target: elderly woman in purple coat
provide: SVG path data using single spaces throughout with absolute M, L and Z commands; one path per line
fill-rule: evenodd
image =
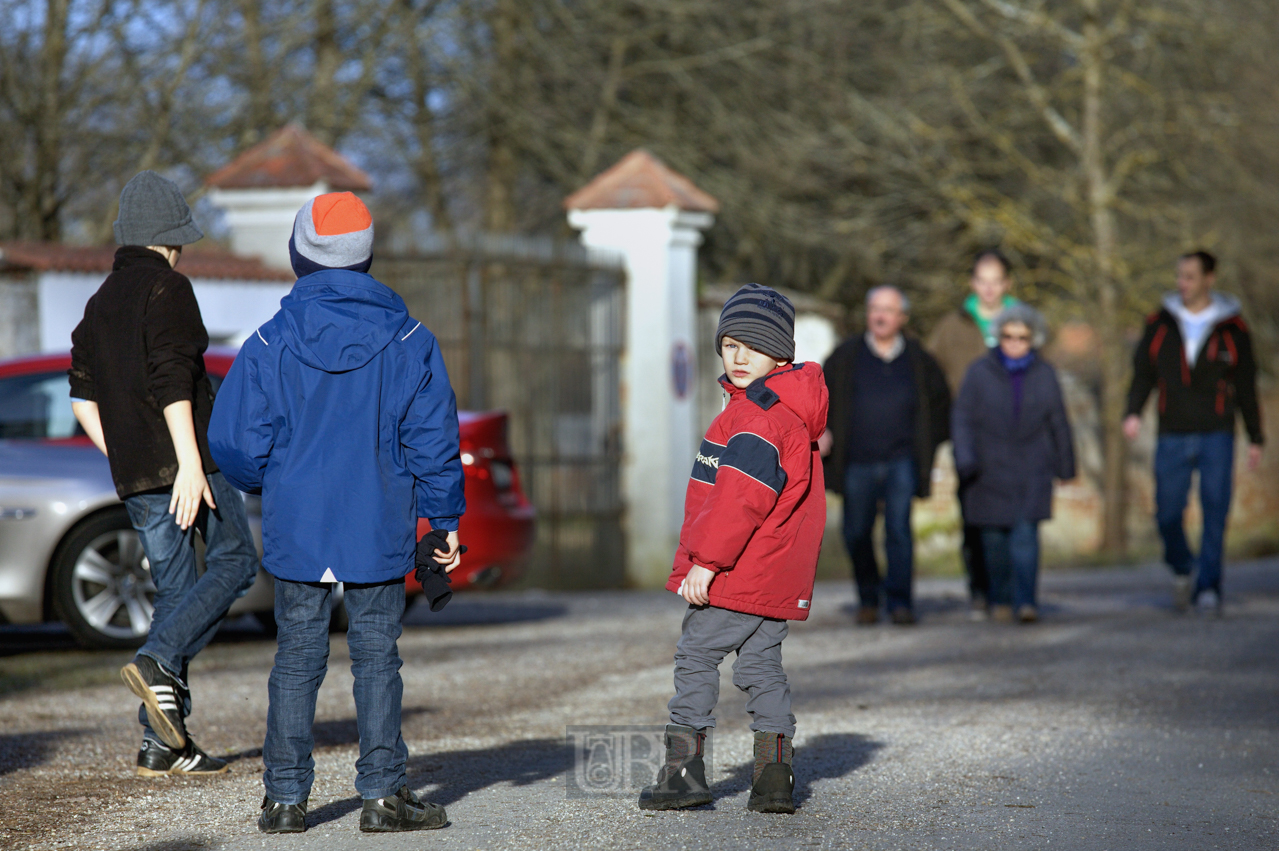
M 981 529 L 990 577 L 991 618 L 1002 622 L 1038 620 L 1036 589 L 1039 557 L 1038 524 L 1051 516 L 1053 479 L 1074 479 L 1075 465 L 1072 436 L 1056 371 L 1037 352 L 1045 338 L 1045 323 L 1040 313 L 1021 302 L 1005 309 L 991 323 L 998 343 L 968 369 L 953 408 L 951 433 L 957 474 L 963 484 L 964 516 Z

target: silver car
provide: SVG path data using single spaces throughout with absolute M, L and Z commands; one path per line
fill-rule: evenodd
M 140 647 L 149 629 L 155 590 L 140 540 L 116 494 L 107 459 L 86 440 L 71 412 L 67 374 L 69 359 L 66 355 L 11 361 L 0 365 L 0 623 L 31 624 L 60 619 L 83 645 L 98 648 Z M 268 628 L 272 625 L 273 589 L 270 577 L 260 570 L 256 584 L 231 608 L 231 614 L 254 612 Z M 245 502 L 260 555 L 260 502 L 250 497 Z M 219 370 L 210 362 L 211 377 Z

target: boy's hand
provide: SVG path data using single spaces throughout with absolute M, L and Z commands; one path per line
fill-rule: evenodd
M 452 572 L 460 563 L 461 553 L 457 531 L 449 531 L 446 537 L 448 548 L 447 552 L 437 548 L 434 552 L 434 560 L 441 565 L 446 573 Z
M 693 565 L 680 586 L 680 595 L 690 604 L 700 606 L 709 605 L 709 588 L 717 573 L 702 566 Z
M 175 515 L 175 522 L 185 531 L 193 524 L 200 509 L 202 499 L 211 508 L 216 508 L 209 484 L 200 464 L 196 464 L 180 465 L 173 485 L 169 513 Z

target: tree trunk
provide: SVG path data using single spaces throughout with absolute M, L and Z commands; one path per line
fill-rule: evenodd
M 338 135 L 336 123 L 338 92 L 336 77 L 343 56 L 337 38 L 337 22 L 332 0 L 315 0 L 313 11 L 314 29 L 314 55 L 315 69 L 311 88 L 308 94 L 307 122 L 309 131 L 324 144 L 332 146 Z
M 264 51 L 260 7 L 258 0 L 242 0 L 240 7 L 243 23 L 242 36 L 245 48 L 249 84 L 247 88 L 248 102 L 248 115 L 239 140 L 240 148 L 246 148 L 259 141 L 267 133 L 274 129 L 274 117 L 271 102 L 273 88 Z
M 1121 430 L 1126 372 L 1125 348 L 1119 317 L 1118 283 L 1116 277 L 1117 226 L 1113 206 L 1113 192 L 1105 167 L 1103 147 L 1104 70 L 1103 39 L 1098 22 L 1098 0 L 1085 0 L 1084 47 L 1082 52 L 1084 91 L 1081 155 L 1093 242 L 1096 290 L 1100 312 L 1098 328 L 1102 361 L 1101 418 L 1103 457 L 1103 504 L 1102 551 L 1121 557 L 1126 551 L 1126 468 L 1127 446 Z
M 39 116 L 36 125 L 35 178 L 29 192 L 28 203 L 30 220 L 34 226 L 33 236 L 38 239 L 53 241 L 60 239 L 62 134 L 63 107 L 62 100 L 62 78 L 67 52 L 67 35 L 69 0 L 48 0 L 45 11 L 44 37 L 41 51 Z
M 487 108 L 486 130 L 488 153 L 484 218 L 485 230 L 498 233 L 514 230 L 515 222 L 513 194 L 517 168 L 512 128 L 509 119 L 509 110 L 515 103 L 515 76 L 519 73 L 516 40 L 518 8 L 513 0 L 499 0 L 492 19 L 493 55 L 491 88 Z

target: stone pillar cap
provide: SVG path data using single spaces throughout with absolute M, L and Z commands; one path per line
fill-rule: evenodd
M 718 200 L 699 188 L 683 175 L 671 169 L 645 149 L 638 148 L 565 199 L 564 206 L 568 210 L 668 208 L 673 206 L 682 211 L 715 214 L 720 209 Z

